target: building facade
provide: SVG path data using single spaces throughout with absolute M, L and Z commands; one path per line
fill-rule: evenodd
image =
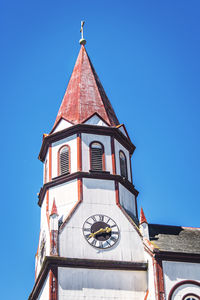
M 124 125 L 120 123 L 104 90 L 87 53 L 85 47 L 85 42 L 82 38 L 80 51 L 65 94 L 52 130 L 48 135 L 44 135 L 39 157 L 44 165 L 44 182 L 39 194 L 39 199 L 38 203 L 41 209 L 41 219 L 39 240 L 35 263 L 35 283 L 29 299 L 48 300 L 91 300 L 110 299 L 159 300 L 163 299 L 176 300 L 200 300 L 200 229 L 150 224 L 149 225 L 142 210 L 138 219 L 137 202 L 138 192 L 133 183 L 131 164 L 131 157 L 134 153 L 135 147 L 130 138 Z

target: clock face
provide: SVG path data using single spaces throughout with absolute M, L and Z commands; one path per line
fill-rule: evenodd
M 83 232 L 84 236 L 89 244 L 94 247 L 102 249 L 104 249 L 112 247 L 118 241 L 120 232 L 118 227 L 114 220 L 107 216 L 101 214 L 97 214 L 88 218 L 85 222 L 83 226 Z

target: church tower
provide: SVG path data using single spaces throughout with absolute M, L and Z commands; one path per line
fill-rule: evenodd
M 136 148 L 131 141 L 124 125 L 119 122 L 117 117 L 98 77 L 85 48 L 85 41 L 82 37 L 80 51 L 66 91 L 51 132 L 43 137 L 39 158 L 44 165 L 44 182 L 39 194 L 38 204 L 41 209 L 41 221 L 38 247 L 35 264 L 35 284 L 29 299 L 61 300 L 82 299 L 91 300 L 98 299 L 132 299 L 137 300 L 144 299 L 147 294 L 147 261 L 143 243 L 142 232 L 139 228 L 139 224 L 137 208 L 137 198 L 138 192 L 133 185 L 131 165 L 131 156 Z

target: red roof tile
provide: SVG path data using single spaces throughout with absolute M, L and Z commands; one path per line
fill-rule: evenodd
M 96 113 L 110 125 L 115 126 L 119 124 L 119 122 L 117 118 L 110 102 L 103 88 L 87 53 L 84 46 L 82 45 L 72 74 L 65 94 L 61 105 L 53 128 L 55 128 L 61 118 L 73 123 L 73 124 L 77 124 L 82 123 L 91 116 Z

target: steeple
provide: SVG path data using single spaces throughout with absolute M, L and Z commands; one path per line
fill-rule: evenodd
M 148 224 L 146 218 L 142 207 L 141 206 L 140 217 L 140 224 L 146 223 L 147 224 Z
M 97 75 L 83 44 L 82 44 L 74 69 L 71 76 L 70 80 L 57 116 L 54 125 L 53 130 L 56 126 L 61 118 L 73 124 L 78 124 L 82 123 L 93 115 L 96 114 L 100 116 L 109 126 L 115 126 L 119 124 L 119 122 L 117 118 L 110 102 Z

